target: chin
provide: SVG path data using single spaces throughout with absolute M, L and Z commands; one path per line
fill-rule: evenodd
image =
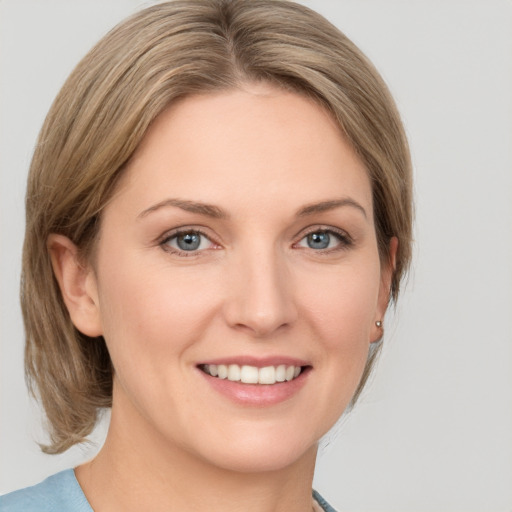
M 315 461 L 318 444 L 318 437 L 294 436 L 298 429 L 296 424 L 295 432 L 291 431 L 283 432 L 276 428 L 273 432 L 258 431 L 248 434 L 250 427 L 246 428 L 245 435 L 231 435 L 229 440 L 224 439 L 213 442 L 203 449 L 197 445 L 195 449 L 200 450 L 202 458 L 210 464 L 227 471 L 242 473 L 258 473 L 279 471 L 304 461 Z
M 268 446 L 264 449 L 260 449 L 256 446 L 251 446 L 249 442 L 241 450 L 234 446 L 228 453 L 225 452 L 216 457 L 217 461 L 216 465 L 225 470 L 240 473 L 255 473 L 278 472 L 306 460 L 315 460 L 317 449 L 317 443 L 306 448 L 298 449 L 295 447 L 282 447 L 270 450 Z

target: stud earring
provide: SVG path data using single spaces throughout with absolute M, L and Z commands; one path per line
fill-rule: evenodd
M 379 328 L 383 327 L 382 326 L 382 321 L 378 320 L 375 323 L 375 325 Z

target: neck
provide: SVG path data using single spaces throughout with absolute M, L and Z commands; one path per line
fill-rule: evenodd
M 197 456 L 180 446 L 173 445 L 161 438 L 157 432 L 148 432 L 147 427 L 121 417 L 113 409 L 110 429 L 105 444 L 97 457 L 90 462 L 77 468 L 75 472 L 78 480 L 93 509 L 100 512 L 122 510 L 126 512 L 145 510 L 160 511 L 177 510 L 223 512 L 241 511 L 248 512 L 311 512 L 312 506 L 311 490 L 317 446 L 311 447 L 297 460 L 285 467 L 269 470 L 237 472 L 231 469 L 218 467 Z

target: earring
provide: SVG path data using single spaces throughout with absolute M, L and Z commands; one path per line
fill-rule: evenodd
M 382 321 L 378 320 L 375 323 L 375 325 L 379 328 L 383 327 L 382 326 Z

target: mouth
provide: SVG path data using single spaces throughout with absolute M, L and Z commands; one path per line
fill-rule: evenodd
M 196 366 L 199 373 L 204 377 L 204 381 L 212 389 L 227 398 L 238 406 L 259 408 L 273 406 L 292 399 L 296 396 L 300 396 L 300 391 L 310 379 L 308 379 L 314 367 L 306 361 L 284 356 L 257 358 L 243 356 L 205 361 Z
M 248 365 L 228 364 L 202 364 L 197 367 L 206 374 L 217 379 L 246 384 L 274 385 L 292 381 L 296 379 L 310 368 L 309 366 L 301 366 L 280 364 L 276 366 L 270 366 L 260 367 Z

